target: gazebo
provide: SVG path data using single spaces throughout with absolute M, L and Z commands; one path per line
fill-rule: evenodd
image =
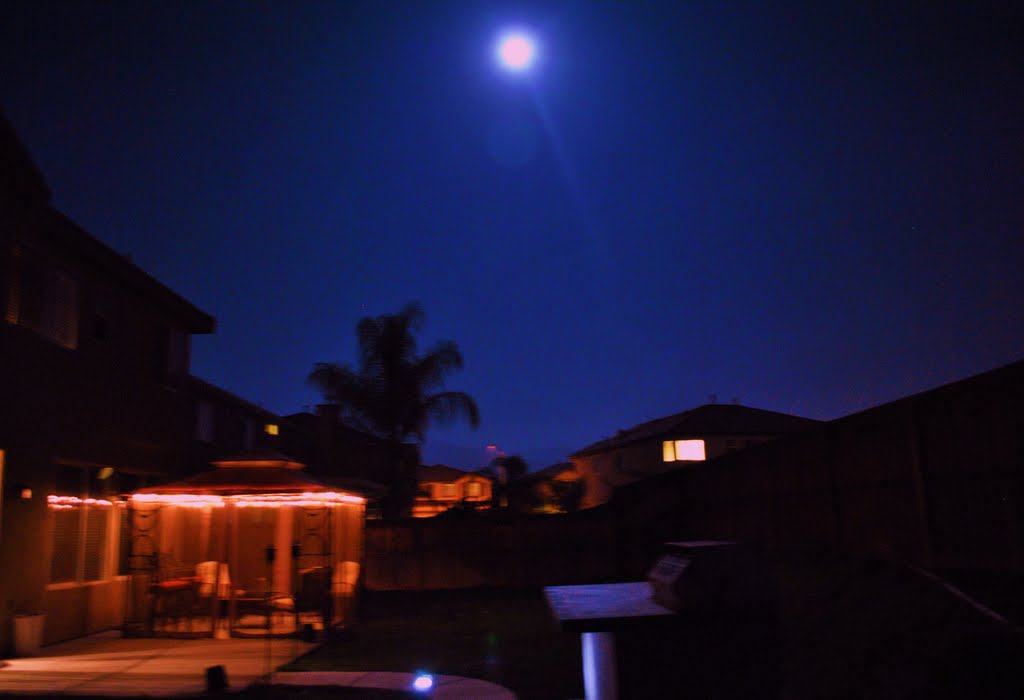
M 131 494 L 131 521 L 130 568 L 136 573 L 133 600 L 150 633 L 233 636 L 297 633 L 332 627 L 348 621 L 359 575 L 364 528 L 365 498 L 330 487 L 303 473 L 303 465 L 279 453 L 251 454 L 213 463 L 216 468 L 173 483 L 140 489 Z

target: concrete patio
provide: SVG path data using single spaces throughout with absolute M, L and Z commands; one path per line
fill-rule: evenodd
M 141 695 L 164 696 L 199 694 L 206 690 L 205 670 L 210 666 L 221 665 L 225 667 L 230 689 L 237 690 L 256 682 L 273 670 L 304 654 L 317 646 L 294 639 L 274 639 L 270 641 L 253 639 L 199 639 L 123 638 L 119 631 L 110 631 L 45 647 L 39 657 L 8 659 L 0 672 L 0 693 L 57 693 L 77 695 Z
M 224 666 L 230 690 L 237 691 L 264 679 L 280 685 L 325 686 L 347 686 L 367 688 L 411 689 L 414 678 L 413 674 L 400 672 L 271 672 L 318 646 L 293 639 L 238 639 L 123 638 L 119 631 L 110 631 L 42 648 L 39 657 L 9 659 L 0 663 L 0 694 L 51 694 L 109 696 L 185 696 L 203 694 L 206 689 L 206 668 L 218 665 Z M 505 688 L 482 680 L 438 675 L 430 697 L 441 699 L 472 698 L 483 700 L 515 700 L 515 695 Z

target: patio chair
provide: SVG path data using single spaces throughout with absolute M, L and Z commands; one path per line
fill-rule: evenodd
M 303 569 L 298 572 L 299 578 L 298 590 L 294 599 L 294 610 L 296 631 L 302 631 L 302 613 L 316 613 L 320 616 L 325 630 L 331 623 L 331 581 L 329 568 L 321 566 Z
M 348 624 L 355 605 L 355 599 L 360 569 L 360 563 L 353 561 L 343 561 L 335 568 L 332 583 L 332 595 L 339 605 L 341 609 L 335 612 L 340 613 L 342 624 Z
M 213 593 L 215 585 L 218 589 L 218 598 L 225 599 L 229 597 L 231 584 L 228 565 L 214 560 L 199 562 L 196 566 L 196 576 L 198 580 L 198 596 L 208 602 Z M 219 578 L 218 575 L 218 563 L 219 565 Z

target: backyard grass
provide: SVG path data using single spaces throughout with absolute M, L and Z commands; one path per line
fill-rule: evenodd
M 425 671 L 487 680 L 509 688 L 520 697 L 541 700 L 583 697 L 579 636 L 561 632 L 551 616 L 541 589 L 466 589 L 454 591 L 402 592 L 368 592 L 363 595 L 358 622 L 324 645 L 280 670 L 287 671 Z

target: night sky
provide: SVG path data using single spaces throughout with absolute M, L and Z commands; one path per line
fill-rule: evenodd
M 1024 358 L 1024 21 L 1017 3 L 804 3 L 724 2 L 306 2 L 5 2 L 0 8 L 0 102 L 53 188 L 56 207 L 218 320 L 218 333 L 193 339 L 193 373 L 281 414 L 320 401 L 305 379 L 315 361 L 354 361 L 356 321 L 419 300 L 427 313 L 422 341 L 456 340 L 467 364 L 447 385 L 477 397 L 483 425 L 433 430 L 425 460 L 446 459 L 445 445 L 496 445 L 541 467 L 620 428 L 707 402 L 709 397 L 818 418 L 833 418 Z M 533 27 L 540 43 L 538 62 L 527 75 L 504 74 L 493 61 L 493 40 L 508 23 Z

